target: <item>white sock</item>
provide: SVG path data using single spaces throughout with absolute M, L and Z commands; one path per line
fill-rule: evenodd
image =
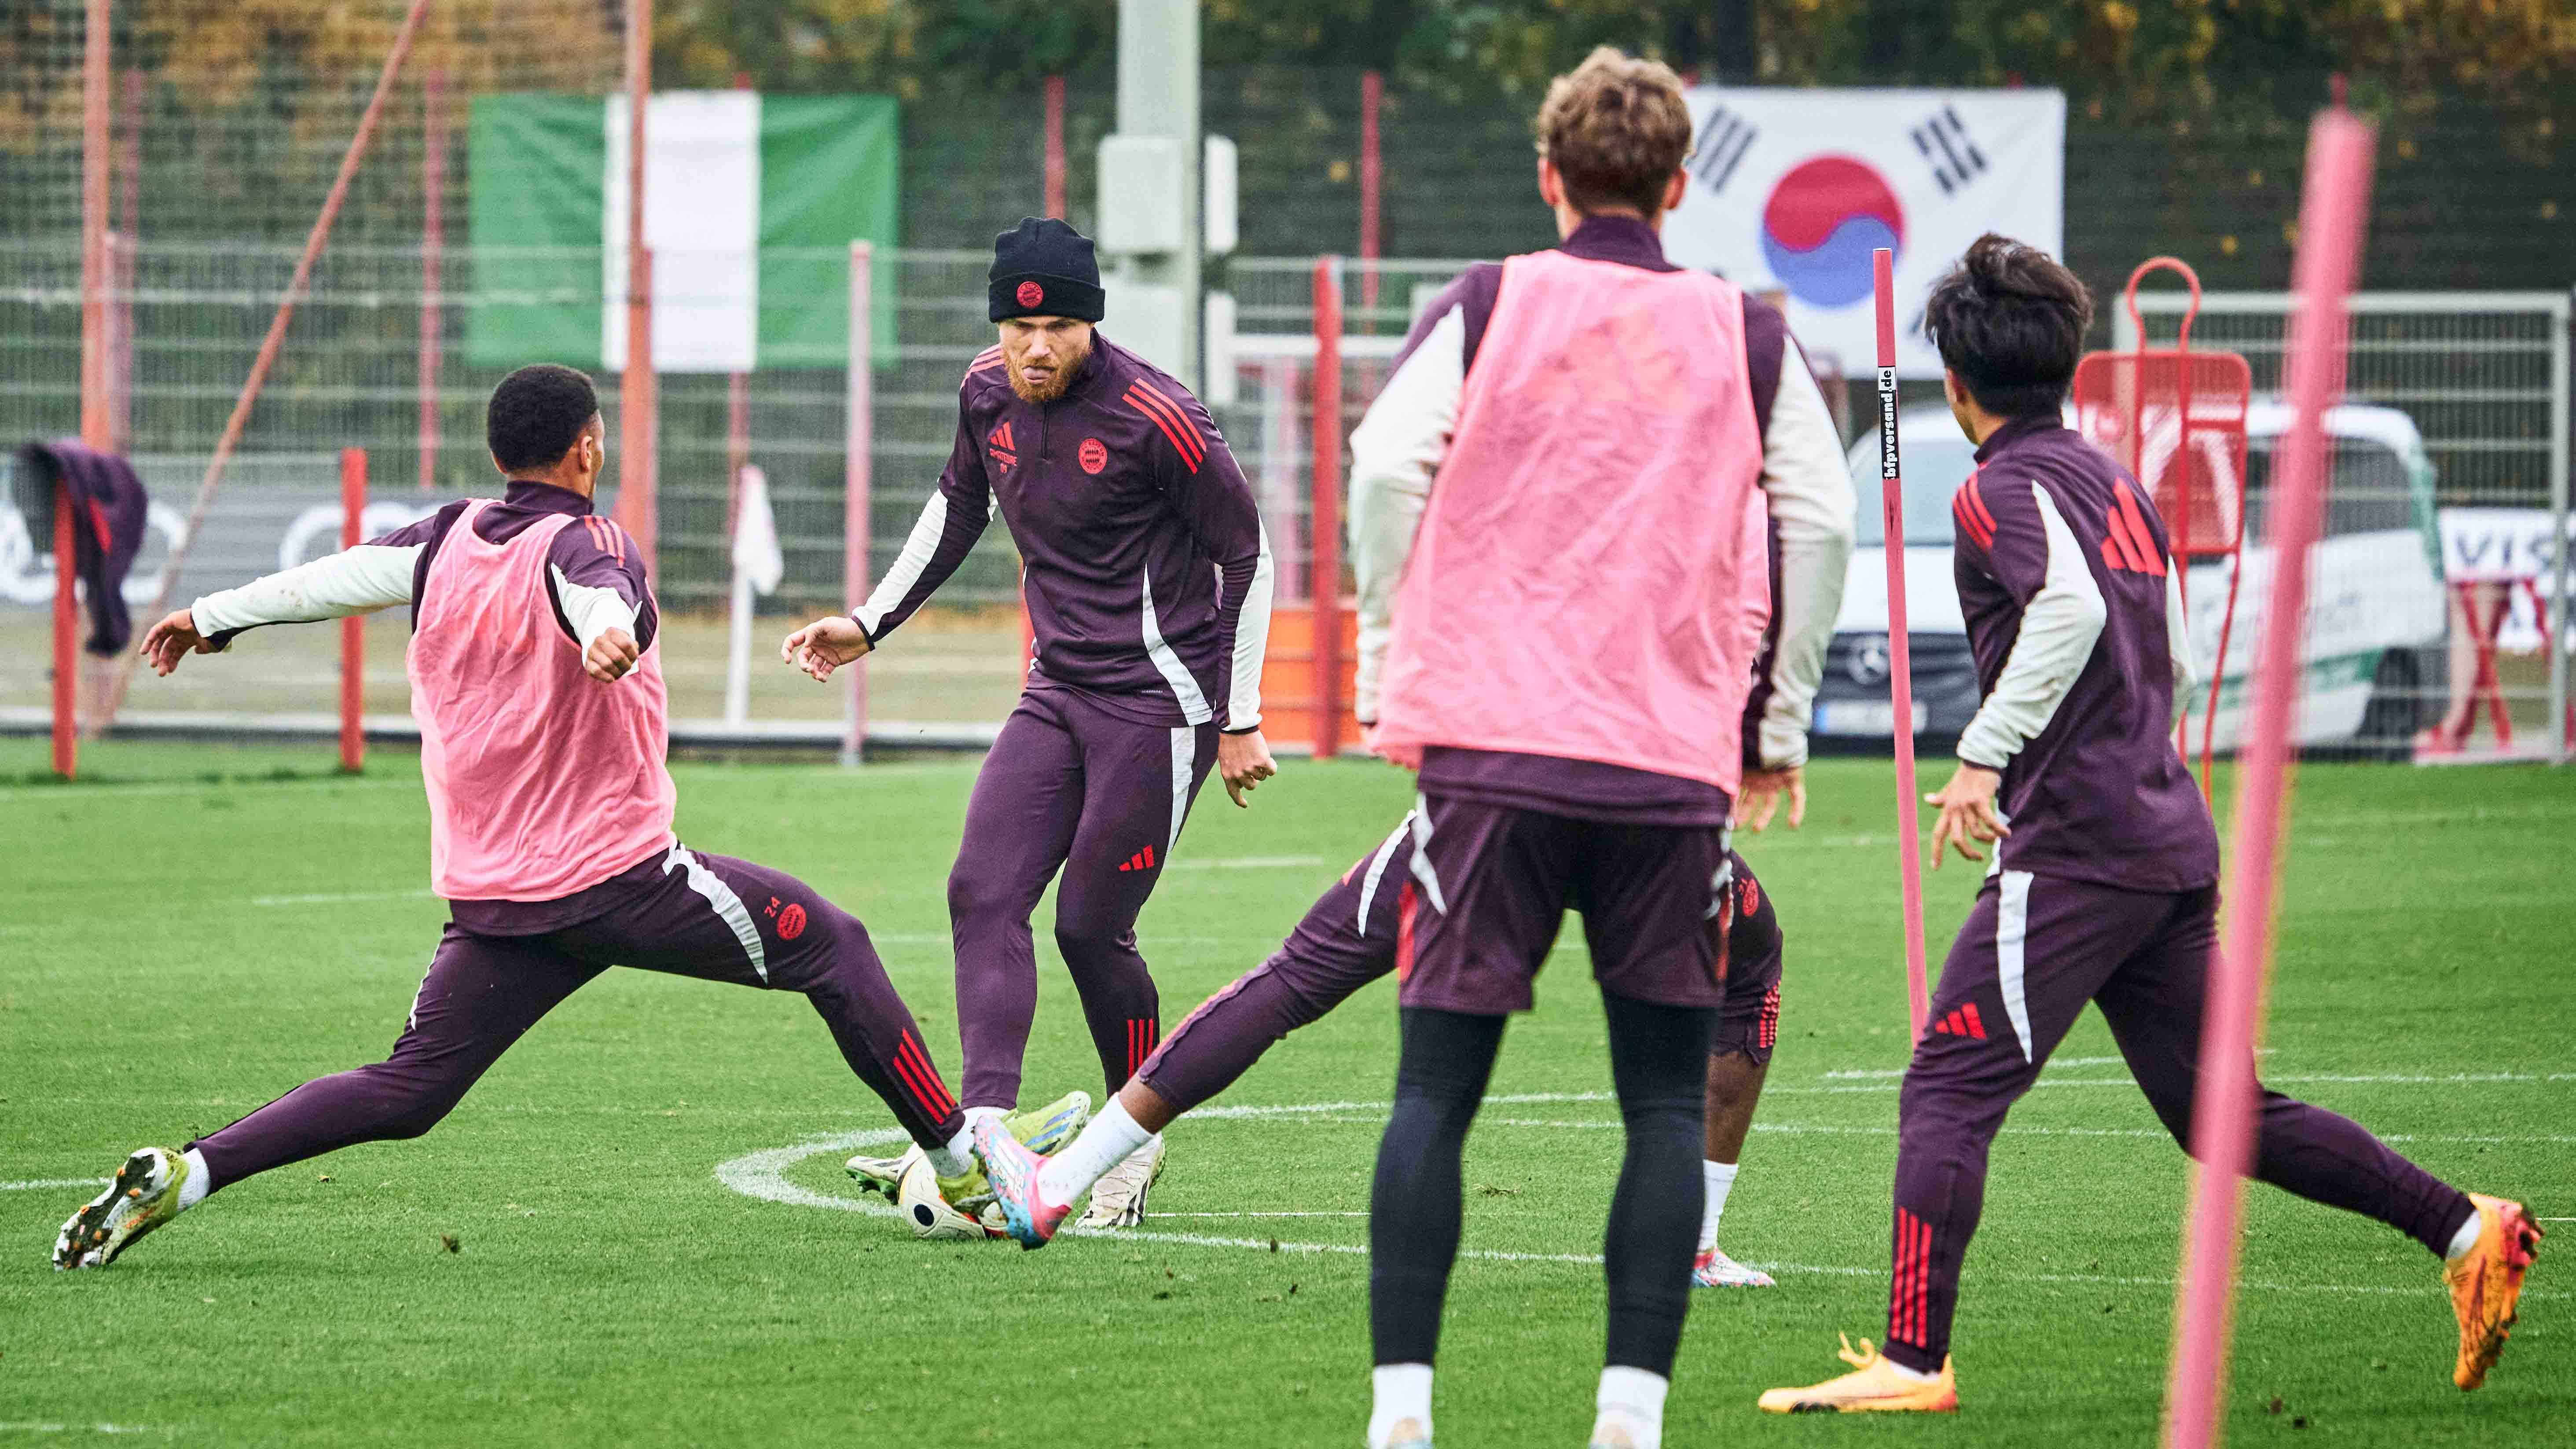
M 1937 1373 L 1916 1370 L 1894 1360 L 1882 1356 L 1882 1360 L 1888 1368 L 1902 1378 L 1914 1382 L 1932 1382 L 1938 1378 Z
M 211 1192 L 215 1182 L 199 1150 L 191 1149 L 182 1154 L 188 1172 L 180 1187 L 177 1210 L 184 1211 L 193 1207 Z
M 1739 1169 L 1739 1164 L 1703 1160 L 1705 1199 L 1698 1249 L 1703 1254 L 1714 1248 L 1718 1240 L 1720 1224 L 1726 1201 Z
M 1667 1377 L 1632 1367 L 1609 1366 L 1603 1369 L 1596 1400 L 1597 1410 L 1594 1438 L 1603 1439 L 1602 1429 L 1614 1427 L 1624 1430 L 1635 1449 L 1659 1449 L 1663 1412 L 1669 1385 Z
M 963 1126 L 943 1147 L 925 1149 L 925 1156 L 937 1175 L 944 1178 L 955 1177 L 967 1172 L 973 1165 L 971 1126 Z
M 1098 1179 L 1152 1139 L 1113 1094 L 1105 1108 L 1091 1119 L 1073 1143 L 1049 1159 L 1039 1174 L 1038 1188 L 1049 1203 L 1070 1204 L 1089 1191 Z
M 1428 1438 L 1431 1424 L 1430 1405 L 1433 1371 L 1430 1364 L 1406 1363 L 1376 1366 L 1372 1372 L 1374 1399 L 1367 1441 L 1371 1449 L 1385 1449 L 1393 1430 L 1406 1419 L 1417 1421 Z
M 2474 1209 L 2472 1215 L 2454 1235 L 2445 1254 L 2446 1261 L 2457 1261 L 2474 1248 L 2482 1233 L 2485 1214 Z
M 1009 1115 L 1004 1108 L 986 1106 L 964 1108 L 963 1115 L 965 1120 L 964 1124 L 969 1133 L 977 1120 L 988 1117 L 999 1123 Z

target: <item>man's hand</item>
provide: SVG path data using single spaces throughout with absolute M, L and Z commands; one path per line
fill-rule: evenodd
M 1220 733 L 1218 743 L 1217 767 L 1228 794 L 1237 808 L 1248 808 L 1246 796 L 1256 788 L 1258 782 L 1272 778 L 1276 772 L 1276 763 L 1261 731 L 1257 729 L 1241 733 Z
M 1758 834 L 1768 827 L 1784 794 L 1790 804 L 1786 824 L 1794 829 L 1802 825 L 1806 802 L 1802 766 L 1793 765 L 1778 769 L 1749 769 L 1744 773 L 1732 824 Z
M 176 670 L 185 655 L 219 652 L 219 648 L 198 632 L 188 609 L 171 612 L 146 633 L 138 652 L 150 662 L 157 676 L 166 677 Z
M 848 615 L 832 615 L 818 620 L 788 635 L 782 644 L 782 661 L 801 669 L 816 681 L 826 681 L 837 667 L 854 661 L 871 651 L 872 645 L 856 621 Z
M 590 677 L 604 683 L 613 683 L 632 671 L 639 660 L 642 651 L 632 636 L 623 630 L 611 626 L 595 637 L 584 653 L 583 668 Z
M 1955 845 L 1962 857 L 1975 862 L 1986 858 L 1970 847 L 1969 841 L 1992 842 L 2011 834 L 1993 805 L 2002 778 L 1998 772 L 1963 762 L 1948 783 L 1939 792 L 1925 795 L 1925 803 L 1940 807 L 1932 836 L 1932 868 L 1941 869 L 1947 845 Z

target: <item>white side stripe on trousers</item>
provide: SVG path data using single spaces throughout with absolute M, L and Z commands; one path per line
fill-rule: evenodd
M 1999 874 L 1999 904 L 1996 945 L 2000 986 L 2005 1008 L 2027 1062 L 2033 1058 L 2033 1040 L 2026 1001 L 2025 980 L 2025 959 L 2030 894 L 2034 877 L 2030 872 L 2006 870 Z
M 1445 893 L 1428 854 L 1433 832 L 1427 796 L 1417 792 L 1417 804 L 1410 818 L 1416 850 L 1411 865 L 1411 874 L 1424 890 L 1426 898 L 1436 912 L 1446 915 Z
M 1171 762 L 1171 803 L 1169 833 L 1164 854 L 1167 858 L 1176 847 L 1189 808 L 1197 745 L 1196 728 L 1184 726 L 1170 728 Z
M 666 857 L 664 869 L 666 875 L 675 869 L 685 869 L 688 886 L 707 900 L 736 936 L 760 980 L 767 983 L 765 950 L 755 923 L 745 905 L 729 885 L 698 861 L 685 847 L 675 843 Z

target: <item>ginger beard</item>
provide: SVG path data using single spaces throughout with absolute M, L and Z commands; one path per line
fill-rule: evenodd
M 1052 401 L 1065 393 L 1092 349 L 1093 329 L 1089 324 L 1049 318 L 1004 323 L 999 331 L 1007 378 L 1014 393 L 1023 401 L 1035 404 Z

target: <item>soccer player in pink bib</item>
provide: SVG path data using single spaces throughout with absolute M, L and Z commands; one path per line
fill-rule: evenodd
M 1420 772 L 1413 856 L 1397 909 L 1401 1058 L 1372 1203 L 1373 1449 L 1424 1449 L 1431 1441 L 1431 1369 L 1461 1222 L 1461 1154 L 1511 1014 L 1525 1009 L 1569 907 L 1580 913 L 1608 1024 L 1610 1065 L 1628 1142 L 1607 1231 L 1608 1340 L 1590 1443 L 1600 1449 L 1657 1449 L 1703 1211 L 1703 1093 L 1727 975 L 1706 922 L 1726 909 L 1730 819 L 1766 820 L 1784 793 L 1797 820 L 1809 714 L 1854 535 L 1851 490 L 1837 437 L 1776 311 L 1721 279 L 1679 268 L 1664 257 L 1657 222 L 1683 196 L 1692 124 L 1679 81 L 1668 68 L 1604 49 L 1553 83 L 1540 111 L 1539 193 L 1555 210 L 1562 246 L 1471 270 L 1433 305 L 1353 442 L 1353 523 L 1363 613 L 1392 597 L 1391 624 L 1362 648 L 1380 752 Z M 1762 659 L 1778 597 L 1775 657 Z
M 200 599 L 155 624 L 140 647 L 161 676 L 192 654 L 223 651 L 246 629 L 413 606 L 408 672 L 431 813 L 431 884 L 452 914 L 388 1059 L 311 1082 L 183 1149 L 148 1147 L 129 1154 L 106 1192 L 67 1221 L 53 1253 L 56 1268 L 99 1267 L 219 1187 L 356 1143 L 421 1136 L 446 1115 L 488 1067 L 553 1007 L 612 964 L 803 994 L 823 1018 L 847 1061 L 962 1194 L 976 1185 L 963 1116 L 859 921 L 792 876 L 747 861 L 696 853 L 676 840 L 656 606 L 633 541 L 591 507 L 606 448 L 592 380 L 568 367 L 534 366 L 510 374 L 491 396 L 486 429 L 493 461 L 510 481 L 503 499 L 466 499 L 364 545 Z

